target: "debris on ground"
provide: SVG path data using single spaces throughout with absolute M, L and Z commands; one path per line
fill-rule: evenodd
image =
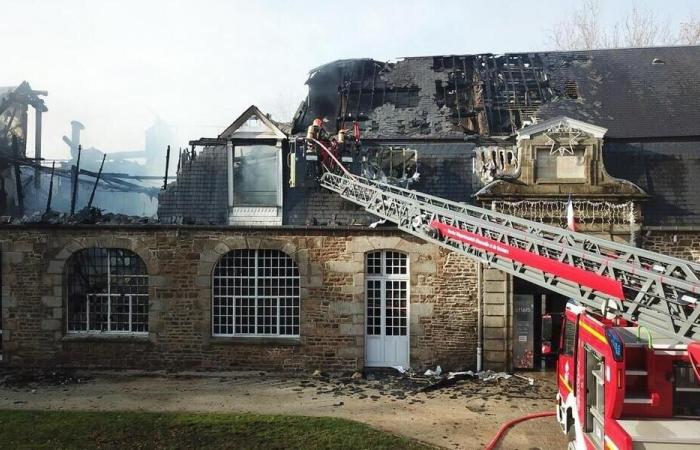
M 434 371 L 430 369 L 426 370 L 424 374 L 426 376 L 433 376 L 438 377 L 442 374 L 442 370 L 440 366 L 438 365 Z
M 529 377 L 521 376 L 523 375 L 513 374 L 513 376 L 524 380 L 528 382 L 529 385 L 534 385 L 534 379 Z
M 523 399 L 549 399 L 555 396 L 555 389 L 547 383 L 535 383 L 533 378 L 508 374 L 504 372 L 485 371 L 479 372 L 463 371 L 444 373 L 440 370 L 441 375 L 436 376 L 438 368 L 421 373 L 417 373 L 409 368 L 402 373 L 395 368 L 388 370 L 367 370 L 363 377 L 358 376 L 359 372 L 348 372 L 336 377 L 318 370 L 306 378 L 301 379 L 297 389 L 301 392 L 312 389 L 317 396 L 329 395 L 334 397 L 351 396 L 370 401 L 376 401 L 383 397 L 395 401 L 404 400 L 410 403 L 422 403 L 426 400 L 441 396 L 447 396 L 452 399 L 463 398 L 467 401 L 467 408 L 480 410 L 486 400 L 493 399 L 500 400 Z M 468 402 L 477 400 L 480 406 Z
M 406 373 L 406 369 L 402 366 L 391 366 L 391 368 L 396 370 L 397 371 L 401 374 L 402 374 Z
M 0 372 L 0 386 L 17 389 L 29 389 L 35 394 L 36 388 L 42 386 L 56 386 L 86 383 L 94 378 L 85 374 L 78 375 L 75 370 L 67 369 L 32 369 L 30 370 L 11 370 Z

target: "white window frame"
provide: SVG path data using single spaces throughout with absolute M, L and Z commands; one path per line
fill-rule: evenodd
M 283 216 L 283 160 L 282 141 L 278 139 L 275 145 L 265 144 L 254 144 L 234 146 L 229 139 L 226 148 L 227 158 L 228 214 L 228 219 L 229 225 L 260 225 L 264 226 L 281 225 Z M 234 157 L 236 148 L 255 146 L 256 145 L 262 145 L 276 148 L 277 162 L 276 167 L 278 184 L 277 182 L 276 202 L 276 206 L 239 206 L 234 203 L 235 192 L 234 191 Z
M 144 297 L 148 300 L 149 294 L 113 294 L 111 291 L 112 278 L 111 267 L 111 259 L 110 250 L 120 250 L 118 249 L 107 248 L 107 287 L 107 293 L 86 293 L 86 318 L 85 322 L 86 330 L 73 330 L 69 329 L 69 321 L 66 317 L 66 333 L 78 335 L 128 335 L 143 336 L 148 335 L 149 331 L 132 331 L 133 323 L 133 297 Z M 111 299 L 114 297 L 124 297 L 129 297 L 129 331 L 124 331 L 110 330 L 111 326 Z M 99 330 L 90 330 L 90 309 L 89 307 L 90 297 L 108 297 L 107 326 L 107 330 L 103 331 Z M 148 286 L 148 274 L 143 275 L 129 275 L 129 277 L 135 277 L 147 279 L 145 285 Z M 150 304 L 146 311 L 147 317 L 146 326 L 148 329 L 148 316 L 150 312 Z M 134 258 L 140 258 L 138 255 L 132 252 Z M 68 306 L 66 303 L 66 314 L 68 310 Z M 68 297 L 65 302 L 69 302 Z
M 72 330 L 68 333 L 82 333 L 113 334 L 140 335 L 147 335 L 149 331 L 132 331 L 133 325 L 133 301 L 135 297 L 147 298 L 149 294 L 129 294 L 93 293 L 91 294 L 86 294 L 86 331 Z M 107 330 L 103 331 L 99 330 L 90 330 L 90 301 L 91 297 L 99 298 L 100 297 L 107 297 Z M 121 298 L 125 297 L 129 299 L 129 309 L 128 318 L 129 330 L 112 330 L 111 309 L 113 298 Z
M 383 250 L 373 250 L 365 254 L 365 335 L 372 336 L 387 336 L 392 337 L 405 335 L 386 335 L 386 287 L 387 281 L 406 281 L 406 337 L 410 337 L 410 262 L 410 258 L 407 253 L 390 249 Z M 369 296 L 368 294 L 370 281 L 379 281 L 380 297 L 380 334 L 368 334 L 368 328 L 369 316 L 367 312 Z M 387 252 L 397 253 L 403 255 L 406 259 L 406 274 L 386 274 L 386 268 Z M 367 261 L 370 254 L 381 252 L 380 274 L 370 274 Z
M 212 274 L 211 328 L 212 337 L 233 338 L 264 338 L 287 339 L 299 339 L 301 327 L 301 290 L 299 270 L 297 263 L 293 258 L 283 251 L 274 249 L 240 249 L 243 250 L 254 251 L 254 264 L 253 271 L 255 275 L 247 279 L 254 280 L 253 287 L 253 295 L 242 296 L 230 295 L 215 295 L 215 282 L 216 278 L 233 280 L 240 277 L 224 275 L 216 275 L 216 268 L 220 264 L 221 260 L 217 263 Z M 287 325 L 281 325 L 280 321 L 281 317 L 290 317 L 281 315 L 280 296 L 275 297 L 259 295 L 258 290 L 258 281 L 264 277 L 258 277 L 258 271 L 260 259 L 260 251 L 270 250 L 278 252 L 282 256 L 288 258 L 293 264 L 297 271 L 297 276 L 278 276 L 277 279 L 292 279 L 296 278 L 298 282 L 296 299 L 298 303 L 298 308 L 299 314 L 297 319 L 298 323 L 297 327 L 298 331 L 296 334 L 280 334 L 280 328 Z M 276 333 L 258 333 L 258 312 L 259 302 L 267 299 L 276 299 Z M 236 301 L 241 299 L 254 300 L 254 316 L 247 316 L 252 318 L 252 325 L 255 331 L 254 333 L 236 333 Z M 215 330 L 215 301 L 216 297 L 233 301 L 233 315 L 218 315 L 224 317 L 231 317 L 233 333 L 217 333 Z M 285 296 L 287 298 L 294 298 Z

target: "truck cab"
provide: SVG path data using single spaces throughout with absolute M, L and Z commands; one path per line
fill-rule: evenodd
M 690 363 L 686 344 L 651 332 L 644 327 L 623 325 L 592 313 L 570 301 L 566 308 L 562 327 L 559 358 L 557 364 L 557 418 L 563 430 L 570 438 L 569 448 L 580 450 L 588 449 L 637 450 L 670 449 L 675 450 L 700 448 L 700 386 Z

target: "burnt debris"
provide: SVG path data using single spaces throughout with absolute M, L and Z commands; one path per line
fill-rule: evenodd
M 462 139 L 474 136 L 509 136 L 528 123 L 563 115 L 606 127 L 610 138 L 696 135 L 700 111 L 690 100 L 700 95 L 700 85 L 693 76 L 699 68 L 700 47 L 681 47 L 616 49 L 590 51 L 460 55 L 411 57 L 385 63 L 367 59 L 335 61 L 312 70 L 308 79 L 309 93 L 294 117 L 292 134 L 300 134 L 317 117 L 328 118 L 328 132 L 334 133 L 351 121 L 359 121 L 364 139 Z

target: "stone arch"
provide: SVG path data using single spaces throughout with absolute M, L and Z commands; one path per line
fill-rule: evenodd
M 213 283 L 214 269 L 222 257 L 233 250 L 252 249 L 279 250 L 289 256 L 297 266 L 299 277 L 300 312 L 302 322 L 304 315 L 304 303 L 308 296 L 308 288 L 312 284 L 310 264 L 307 249 L 300 249 L 291 239 L 287 240 L 276 238 L 248 236 L 228 236 L 206 242 L 200 250 L 200 256 L 197 273 L 197 284 L 202 302 L 202 309 L 204 313 L 201 331 L 204 338 L 205 344 L 212 338 L 212 315 Z
M 111 236 L 109 237 L 87 237 L 74 239 L 64 246 L 49 263 L 46 273 L 53 274 L 63 274 L 65 269 L 65 264 L 70 257 L 79 250 L 96 247 L 101 248 L 121 248 L 129 250 L 139 256 L 146 265 L 148 274 L 150 276 L 159 274 L 159 264 L 157 259 L 154 255 L 140 239 L 136 238 L 115 237 Z
M 211 288 L 211 284 L 213 272 L 216 265 L 222 256 L 234 250 L 241 249 L 257 249 L 278 250 L 283 252 L 292 258 L 297 265 L 301 282 L 307 281 L 310 273 L 308 258 L 308 251 L 299 249 L 292 241 L 272 238 L 246 237 L 240 236 L 238 237 L 226 237 L 219 240 L 212 241 L 204 246 L 200 251 L 200 259 L 198 265 L 198 286 L 201 288 Z
M 160 309 L 155 293 L 155 287 L 164 283 L 160 274 L 160 267 L 157 259 L 144 242 L 138 238 L 117 237 L 113 236 L 103 237 L 88 236 L 73 239 L 61 248 L 49 262 L 46 271 L 47 275 L 45 287 L 49 295 L 42 296 L 42 304 L 48 308 L 47 313 L 51 321 L 56 320 L 61 322 L 60 326 L 53 325 L 56 337 L 60 338 L 65 330 L 65 304 L 64 277 L 68 260 L 79 251 L 91 248 L 119 248 L 128 250 L 139 256 L 145 265 L 148 276 L 149 312 L 149 333 L 154 333 L 158 331 L 157 323 L 154 319 L 153 312 Z

